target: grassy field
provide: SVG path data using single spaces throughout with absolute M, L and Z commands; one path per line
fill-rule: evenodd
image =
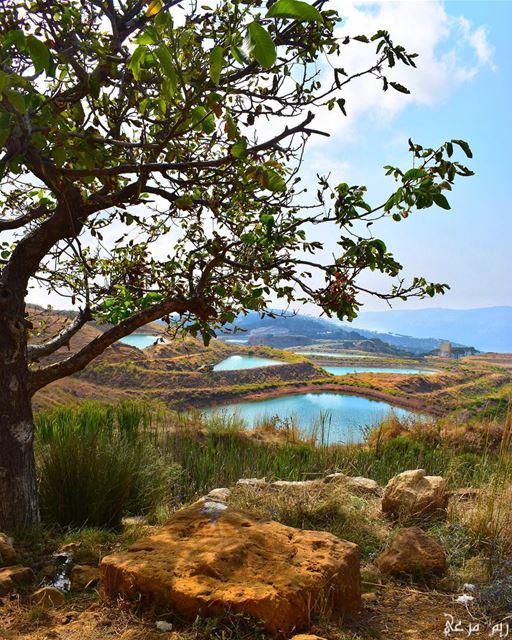
M 250 432 L 237 414 L 215 414 L 207 418 L 198 411 L 174 412 L 157 405 L 129 400 L 109 405 L 91 401 L 37 413 L 36 452 L 44 523 L 41 529 L 16 533 L 15 539 L 21 562 L 34 568 L 38 581 L 45 580 L 48 560 L 64 544 L 74 544 L 75 562 L 96 565 L 103 555 L 127 546 L 166 520 L 173 512 L 217 487 L 232 487 L 229 503 L 258 517 L 270 518 L 294 527 L 327 531 L 359 544 L 363 555 L 363 587 L 373 599 L 356 621 L 342 630 L 318 618 L 312 629 L 329 640 L 367 640 L 378 637 L 405 637 L 413 624 L 419 638 L 437 638 L 443 613 L 466 582 L 474 584 L 479 597 L 477 614 L 487 621 L 503 615 L 512 605 L 512 413 L 463 425 L 444 419 L 429 425 L 411 420 L 401 422 L 392 416 L 368 434 L 364 444 L 321 446 L 321 420 L 304 435 L 293 421 L 266 420 Z M 390 579 L 378 574 L 373 561 L 395 534 L 397 525 L 381 514 L 379 496 L 336 483 L 324 484 L 323 476 L 336 471 L 375 479 L 381 486 L 400 471 L 420 467 L 445 477 L 452 493 L 446 521 L 418 523 L 444 547 L 450 567 L 448 576 L 418 583 Z M 142 612 L 126 603 L 101 603 L 95 591 L 87 590 L 69 593 L 64 607 L 51 612 L 30 604 L 29 593 L 7 603 L 0 613 L 0 624 L 9 640 L 39 640 L 43 637 L 63 637 L 73 640 L 108 640 L 121 637 L 154 639 L 155 612 Z M 163 619 L 173 622 L 173 640 L 255 640 L 264 638 L 258 626 L 243 619 L 198 621 L 190 626 L 168 611 Z M 309 484 L 282 488 L 234 486 L 242 476 L 286 480 L 314 480 Z M 412 623 L 406 613 L 412 599 L 418 616 Z M 455 490 L 473 488 L 470 499 Z M 464 609 L 452 609 L 455 615 L 464 615 Z

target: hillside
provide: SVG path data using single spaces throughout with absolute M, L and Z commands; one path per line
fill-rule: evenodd
M 250 312 L 245 316 L 241 316 L 232 324 L 225 327 L 221 335 L 226 338 L 247 338 L 251 342 L 255 336 L 261 336 L 266 333 L 275 337 L 282 335 L 304 336 L 311 339 L 311 344 L 325 340 L 349 341 L 343 346 L 348 349 L 357 349 L 365 351 L 401 355 L 407 352 L 417 355 L 428 353 L 439 347 L 442 341 L 448 339 L 441 331 L 434 337 L 426 337 L 405 335 L 360 329 L 358 319 L 354 327 L 332 320 L 299 314 L 293 315 L 281 315 L 276 310 L 276 317 L 261 317 L 257 312 Z M 464 346 L 457 337 L 452 339 L 454 346 Z M 244 332 L 230 336 L 227 332 L 236 329 Z M 272 344 L 272 346 L 279 346 L 284 347 L 289 345 Z
M 512 306 L 494 307 L 467 309 L 451 309 L 393 310 L 378 312 L 363 312 L 358 316 L 357 325 L 364 330 L 375 332 L 406 334 L 425 339 L 436 337 L 473 346 L 481 351 L 504 352 L 512 352 Z

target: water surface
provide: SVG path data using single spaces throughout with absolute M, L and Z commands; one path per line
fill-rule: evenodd
M 206 413 L 220 412 L 235 413 L 245 419 L 249 427 L 253 427 L 260 419 L 277 416 L 281 419 L 296 418 L 300 427 L 306 434 L 314 423 L 319 421 L 321 413 L 327 413 L 326 428 L 330 432 L 325 434 L 324 442 L 359 442 L 363 440 L 365 428 L 374 426 L 387 417 L 392 411 L 399 419 L 418 415 L 404 409 L 393 407 L 385 402 L 373 400 L 361 397 L 330 392 L 332 393 L 311 393 L 291 395 L 255 401 L 250 401 L 235 403 L 219 407 L 212 407 L 205 410 Z
M 244 355 L 233 355 L 218 363 L 213 368 L 214 371 L 228 371 L 248 369 L 270 366 L 274 366 L 283 364 L 285 363 L 268 358 Z
M 136 347 L 140 349 L 143 349 L 156 343 L 158 336 L 145 334 L 133 333 L 120 339 L 120 342 Z
M 323 368 L 328 372 L 337 376 L 341 376 L 353 373 L 361 373 L 365 372 L 376 373 L 383 373 L 406 374 L 410 375 L 425 374 L 432 374 L 436 372 L 420 369 L 397 367 L 396 368 L 390 367 L 354 367 L 346 366 L 348 367 L 336 366 L 327 366 Z

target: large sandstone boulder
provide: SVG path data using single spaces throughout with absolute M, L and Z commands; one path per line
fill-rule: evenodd
M 377 559 L 376 564 L 382 573 L 396 575 L 405 573 L 420 576 L 425 576 L 431 574 L 443 574 L 446 569 L 446 557 L 441 546 L 421 529 L 417 527 L 401 529 L 385 551 Z
M 360 553 L 357 545 L 343 541 L 326 532 L 302 531 L 271 521 L 261 521 L 219 502 L 202 502 L 177 512 L 166 525 L 150 536 L 134 544 L 126 551 L 103 557 L 100 569 L 103 595 L 110 597 L 123 596 L 141 599 L 148 604 L 173 607 L 182 618 L 193 619 L 198 615 L 217 617 L 229 614 L 243 614 L 262 621 L 268 633 L 287 633 L 306 629 L 313 614 L 321 611 L 339 617 L 356 611 L 360 605 Z
M 406 519 L 429 519 L 445 516 L 448 499 L 444 478 L 437 476 L 427 476 L 423 468 L 404 472 L 391 479 L 385 488 L 382 500 L 382 511 L 387 514 Z
M 0 566 L 7 565 L 13 565 L 18 561 L 18 557 L 16 552 L 13 546 L 12 538 L 10 538 L 5 534 L 0 532 Z

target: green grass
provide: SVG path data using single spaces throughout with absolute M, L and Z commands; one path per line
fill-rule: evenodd
M 77 407 L 64 407 L 37 415 L 37 455 L 43 512 L 47 521 L 73 526 L 116 526 L 125 514 L 148 514 L 161 519 L 176 507 L 191 501 L 217 487 L 230 486 L 243 477 L 265 477 L 269 480 L 298 480 L 319 478 L 336 471 L 372 478 L 384 486 L 390 478 L 407 469 L 425 468 L 428 474 L 445 476 L 450 488 L 487 485 L 500 466 L 511 467 L 511 457 L 508 449 L 499 456 L 491 451 L 477 452 L 473 445 L 466 447 L 462 438 L 460 446 L 452 439 L 446 443 L 435 426 L 426 429 L 425 423 L 401 422 L 392 417 L 370 436 L 366 445 L 322 445 L 329 425 L 325 419 L 313 426 L 304 440 L 293 422 L 271 419 L 258 425 L 260 438 L 251 437 L 241 416 L 221 412 L 206 416 L 197 411 L 179 413 L 154 409 L 138 402 L 125 402 L 113 407 L 87 401 Z

